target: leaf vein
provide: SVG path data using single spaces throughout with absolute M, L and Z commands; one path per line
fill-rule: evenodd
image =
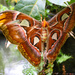
M 36 4 L 38 0 L 36 0 L 35 4 L 34 4 L 32 9 L 31 10 L 31 11 L 29 15 L 31 15 L 34 7 L 35 7 Z

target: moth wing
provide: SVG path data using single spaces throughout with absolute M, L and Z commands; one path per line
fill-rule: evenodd
M 41 56 L 40 51 L 35 47 L 38 47 L 40 49 L 41 44 L 39 47 L 38 43 L 40 43 L 40 37 L 42 36 L 38 36 L 38 32 L 39 32 L 41 27 L 41 23 L 38 21 L 25 14 L 21 13 L 17 11 L 3 11 L 5 12 L 1 12 L 0 15 L 0 29 L 8 40 L 9 41 L 14 44 L 18 45 L 18 48 L 21 53 L 29 62 L 35 66 L 38 66 L 36 65 L 40 64 L 41 58 Z M 34 46 L 32 43 L 35 37 L 36 36 L 39 38 L 37 42 L 36 41 Z M 32 36 L 33 35 L 35 36 Z
M 48 31 L 49 31 L 48 39 L 48 43 L 47 46 L 48 44 L 47 49 L 48 52 L 47 57 L 48 59 L 53 61 L 57 58 L 56 57 L 58 54 L 60 50 L 60 49 L 67 39 L 68 37 L 68 33 L 74 28 L 75 24 L 75 3 L 72 4 L 68 7 L 67 7 L 54 16 L 51 20 L 48 21 L 49 25 Z

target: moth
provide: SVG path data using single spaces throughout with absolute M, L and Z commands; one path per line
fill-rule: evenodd
M 68 34 L 71 32 L 75 25 L 75 3 L 74 3 L 72 4 L 61 11 L 54 16 L 54 17 L 47 21 L 45 19 L 41 22 L 40 22 L 33 18 L 27 15 L 20 12 L 16 11 L 9 10 L 9 11 L 0 12 L 0 29 L 3 33 L 7 40 L 11 42 L 13 44 L 17 45 L 18 47 L 18 49 L 25 58 L 34 66 L 38 66 L 40 64 L 41 60 L 41 55 L 43 52 L 43 56 L 46 62 L 47 60 L 49 63 L 54 61 L 59 53 L 62 46 L 64 44 L 68 37 Z

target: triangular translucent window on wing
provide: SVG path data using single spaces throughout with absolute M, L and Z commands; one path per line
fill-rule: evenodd
M 30 27 L 29 26 L 29 21 L 24 19 L 20 24 L 22 26 Z
M 52 35 L 52 39 L 57 40 L 57 33 L 55 33 Z
M 39 42 L 39 38 L 38 37 L 34 37 L 34 45 L 35 45 Z

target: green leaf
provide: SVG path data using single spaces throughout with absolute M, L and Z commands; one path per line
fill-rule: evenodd
M 71 0 L 71 1 L 67 3 L 71 4 L 75 2 L 75 0 Z
M 63 1 L 59 0 L 48 0 L 48 1 L 57 5 L 64 6 L 68 6 L 63 2 L 67 2 L 66 3 L 71 1 L 69 0 L 61 0 Z
M 18 2 L 15 7 L 15 10 L 19 11 L 24 13 L 37 19 L 37 20 L 41 19 L 41 15 L 40 17 L 41 13 L 43 17 L 45 14 L 45 5 L 46 1 L 44 0 L 22 0 Z
M 62 56 L 57 58 L 57 63 L 61 63 L 73 57 L 71 56 L 67 56 L 69 55 L 62 54 Z

